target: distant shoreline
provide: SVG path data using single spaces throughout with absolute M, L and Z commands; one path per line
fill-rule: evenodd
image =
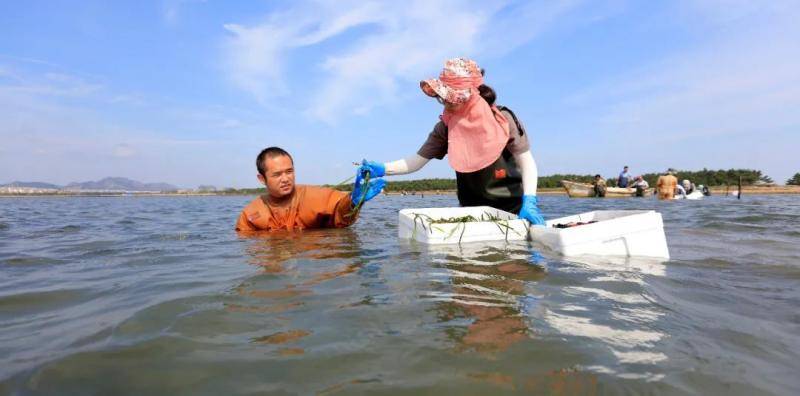
M 10 198 L 15 197 L 145 197 L 182 196 L 186 197 L 207 196 L 253 196 L 258 195 L 251 192 L 233 193 L 227 192 L 182 192 L 178 193 L 160 192 L 106 192 L 102 193 L 60 192 L 52 192 L 48 193 L 0 193 L 0 197 Z M 742 191 L 743 195 L 775 195 L 800 194 L 800 186 L 743 186 Z M 406 191 L 405 195 L 411 196 L 420 195 L 456 195 L 456 190 L 429 190 L 427 191 Z M 710 188 L 712 195 L 725 195 L 738 189 L 734 186 L 718 186 Z M 566 195 L 564 188 L 538 188 L 538 195 Z M 390 196 L 401 196 L 405 193 L 398 191 L 388 191 L 383 194 Z

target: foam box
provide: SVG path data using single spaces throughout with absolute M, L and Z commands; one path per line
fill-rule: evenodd
M 661 214 L 654 211 L 634 210 L 622 210 L 620 211 L 593 211 L 546 221 L 547 227 L 531 226 L 529 231 L 531 239 L 564 256 L 581 256 L 579 255 L 645 257 L 670 259 Z M 597 221 L 596 223 L 569 228 L 553 228 L 554 224 Z
M 404 209 L 399 212 L 399 227 L 398 234 L 401 239 L 412 239 L 425 244 L 452 244 L 491 241 L 516 240 L 526 240 L 528 236 L 528 222 L 519 218 L 515 215 L 498 209 L 486 206 L 476 207 L 419 208 Z M 503 220 L 499 222 L 484 221 L 453 223 L 438 223 L 432 224 L 431 220 L 444 218 L 461 217 L 469 215 L 478 218 L 492 216 Z

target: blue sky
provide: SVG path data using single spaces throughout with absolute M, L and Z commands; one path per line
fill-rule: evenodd
M 418 80 L 437 75 L 445 58 L 460 56 L 475 58 L 487 71 L 486 80 L 499 93 L 499 102 L 514 109 L 528 129 L 540 173 L 615 173 L 627 163 L 635 174 L 674 168 L 758 168 L 781 183 L 800 170 L 800 23 L 800 4 L 796 1 L 539 1 L 253 1 L 84 1 L 8 1 L 0 3 L 0 181 L 45 181 L 63 184 L 115 176 L 194 187 L 200 184 L 242 187 L 256 186 L 254 158 L 261 148 L 277 144 L 294 154 L 300 183 L 337 183 L 354 173 L 352 162 L 365 158 L 388 162 L 414 153 L 426 138 L 442 108 L 419 92 Z M 446 161 L 435 161 L 409 178 L 453 177 Z

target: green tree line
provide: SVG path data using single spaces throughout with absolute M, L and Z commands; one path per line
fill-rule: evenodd
M 768 184 L 773 183 L 772 179 L 759 170 L 747 169 L 710 170 L 705 168 L 698 171 L 676 170 L 675 175 L 679 181 L 685 180 L 689 180 L 697 185 L 715 186 L 738 185 L 740 176 L 742 181 L 742 185 L 752 185 L 759 182 Z M 641 175 L 651 186 L 655 186 L 657 179 L 664 173 L 649 173 Z M 617 177 L 616 175 L 607 179 L 607 185 L 612 186 L 617 186 Z
M 796 173 L 793 177 L 787 180 L 786 183 L 788 185 L 800 185 L 800 173 Z
M 744 169 L 712 170 L 705 169 L 698 171 L 675 171 L 679 180 L 687 179 L 698 185 L 702 184 L 708 186 L 737 185 L 741 175 L 743 185 L 750 185 L 760 182 L 771 183 L 772 179 L 765 175 L 759 170 Z M 385 190 L 389 192 L 412 191 L 451 191 L 456 189 L 456 179 L 435 178 L 437 179 L 426 179 L 395 181 L 387 179 Z M 595 175 L 559 174 L 538 177 L 538 188 L 562 188 L 561 180 L 568 180 L 585 183 L 592 183 Z M 248 189 L 225 189 L 217 193 L 236 195 L 240 194 L 253 195 L 265 193 L 263 187 Z M 641 176 L 652 186 L 656 185 L 657 179 L 661 174 L 657 173 L 648 173 Z M 337 185 L 324 185 L 342 191 L 352 191 L 353 181 Z M 617 186 L 617 175 L 606 178 L 608 186 Z M 786 183 L 800 185 L 800 172 Z

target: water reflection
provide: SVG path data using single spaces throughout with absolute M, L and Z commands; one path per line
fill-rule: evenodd
M 517 380 L 512 376 L 495 372 L 484 372 L 468 373 L 468 378 L 474 381 L 489 384 L 503 390 L 537 394 L 544 394 L 556 396 L 569 395 L 595 395 L 599 392 L 597 375 L 592 373 L 570 368 L 551 370 L 544 373 L 525 376 Z
M 630 281 L 633 279 L 641 279 L 643 275 L 666 276 L 666 260 L 657 258 L 635 257 L 597 256 L 581 255 L 583 256 L 559 257 L 562 261 L 567 261 L 581 268 L 599 271 L 612 275 L 616 275 L 623 276 L 625 281 Z
M 455 343 L 460 351 L 471 350 L 486 354 L 495 354 L 506 350 L 511 346 L 529 337 L 529 330 L 523 315 L 523 305 L 529 300 L 530 284 L 543 278 L 546 274 L 543 268 L 535 263 L 527 244 L 501 242 L 427 247 L 427 254 L 431 256 L 433 271 L 430 275 L 432 290 L 423 293 L 421 297 L 436 302 L 435 307 L 438 322 L 445 326 L 448 338 Z
M 357 233 L 347 229 L 298 232 L 251 233 L 239 235 L 249 241 L 245 248 L 249 264 L 261 267 L 263 272 L 244 281 L 234 288 L 235 294 L 240 297 L 239 301 L 225 303 L 225 309 L 230 312 L 283 314 L 276 318 L 284 321 L 282 326 L 270 328 L 268 333 L 250 338 L 251 343 L 263 345 L 275 345 L 296 344 L 314 333 L 312 329 L 294 327 L 290 314 L 304 308 L 315 295 L 315 286 L 356 272 L 366 263 Z M 275 351 L 279 356 L 288 357 L 305 354 L 304 348 L 286 347 Z
M 655 259 L 624 257 L 598 257 L 582 256 L 566 258 L 560 257 L 559 272 L 568 276 L 578 276 L 587 280 L 583 285 L 565 286 L 561 288 L 563 304 L 547 307 L 542 314 L 543 320 L 555 334 L 593 341 L 593 345 L 601 345 L 611 359 L 604 364 L 589 365 L 584 368 L 597 373 L 612 375 L 622 378 L 655 381 L 662 379 L 664 374 L 651 372 L 652 368 L 668 360 L 667 354 L 657 351 L 659 345 L 667 336 L 657 324 L 666 313 L 663 308 L 653 303 L 654 298 L 646 293 L 648 276 L 665 277 L 666 269 L 663 260 Z
M 282 232 L 267 232 L 240 234 L 240 237 L 248 239 L 251 243 L 246 247 L 246 252 L 249 257 L 249 263 L 263 268 L 266 273 L 284 273 L 284 263 L 308 260 L 345 259 L 358 259 L 361 255 L 361 243 L 357 234 L 350 229 L 338 229 L 336 230 L 319 230 L 299 232 L 286 231 Z

